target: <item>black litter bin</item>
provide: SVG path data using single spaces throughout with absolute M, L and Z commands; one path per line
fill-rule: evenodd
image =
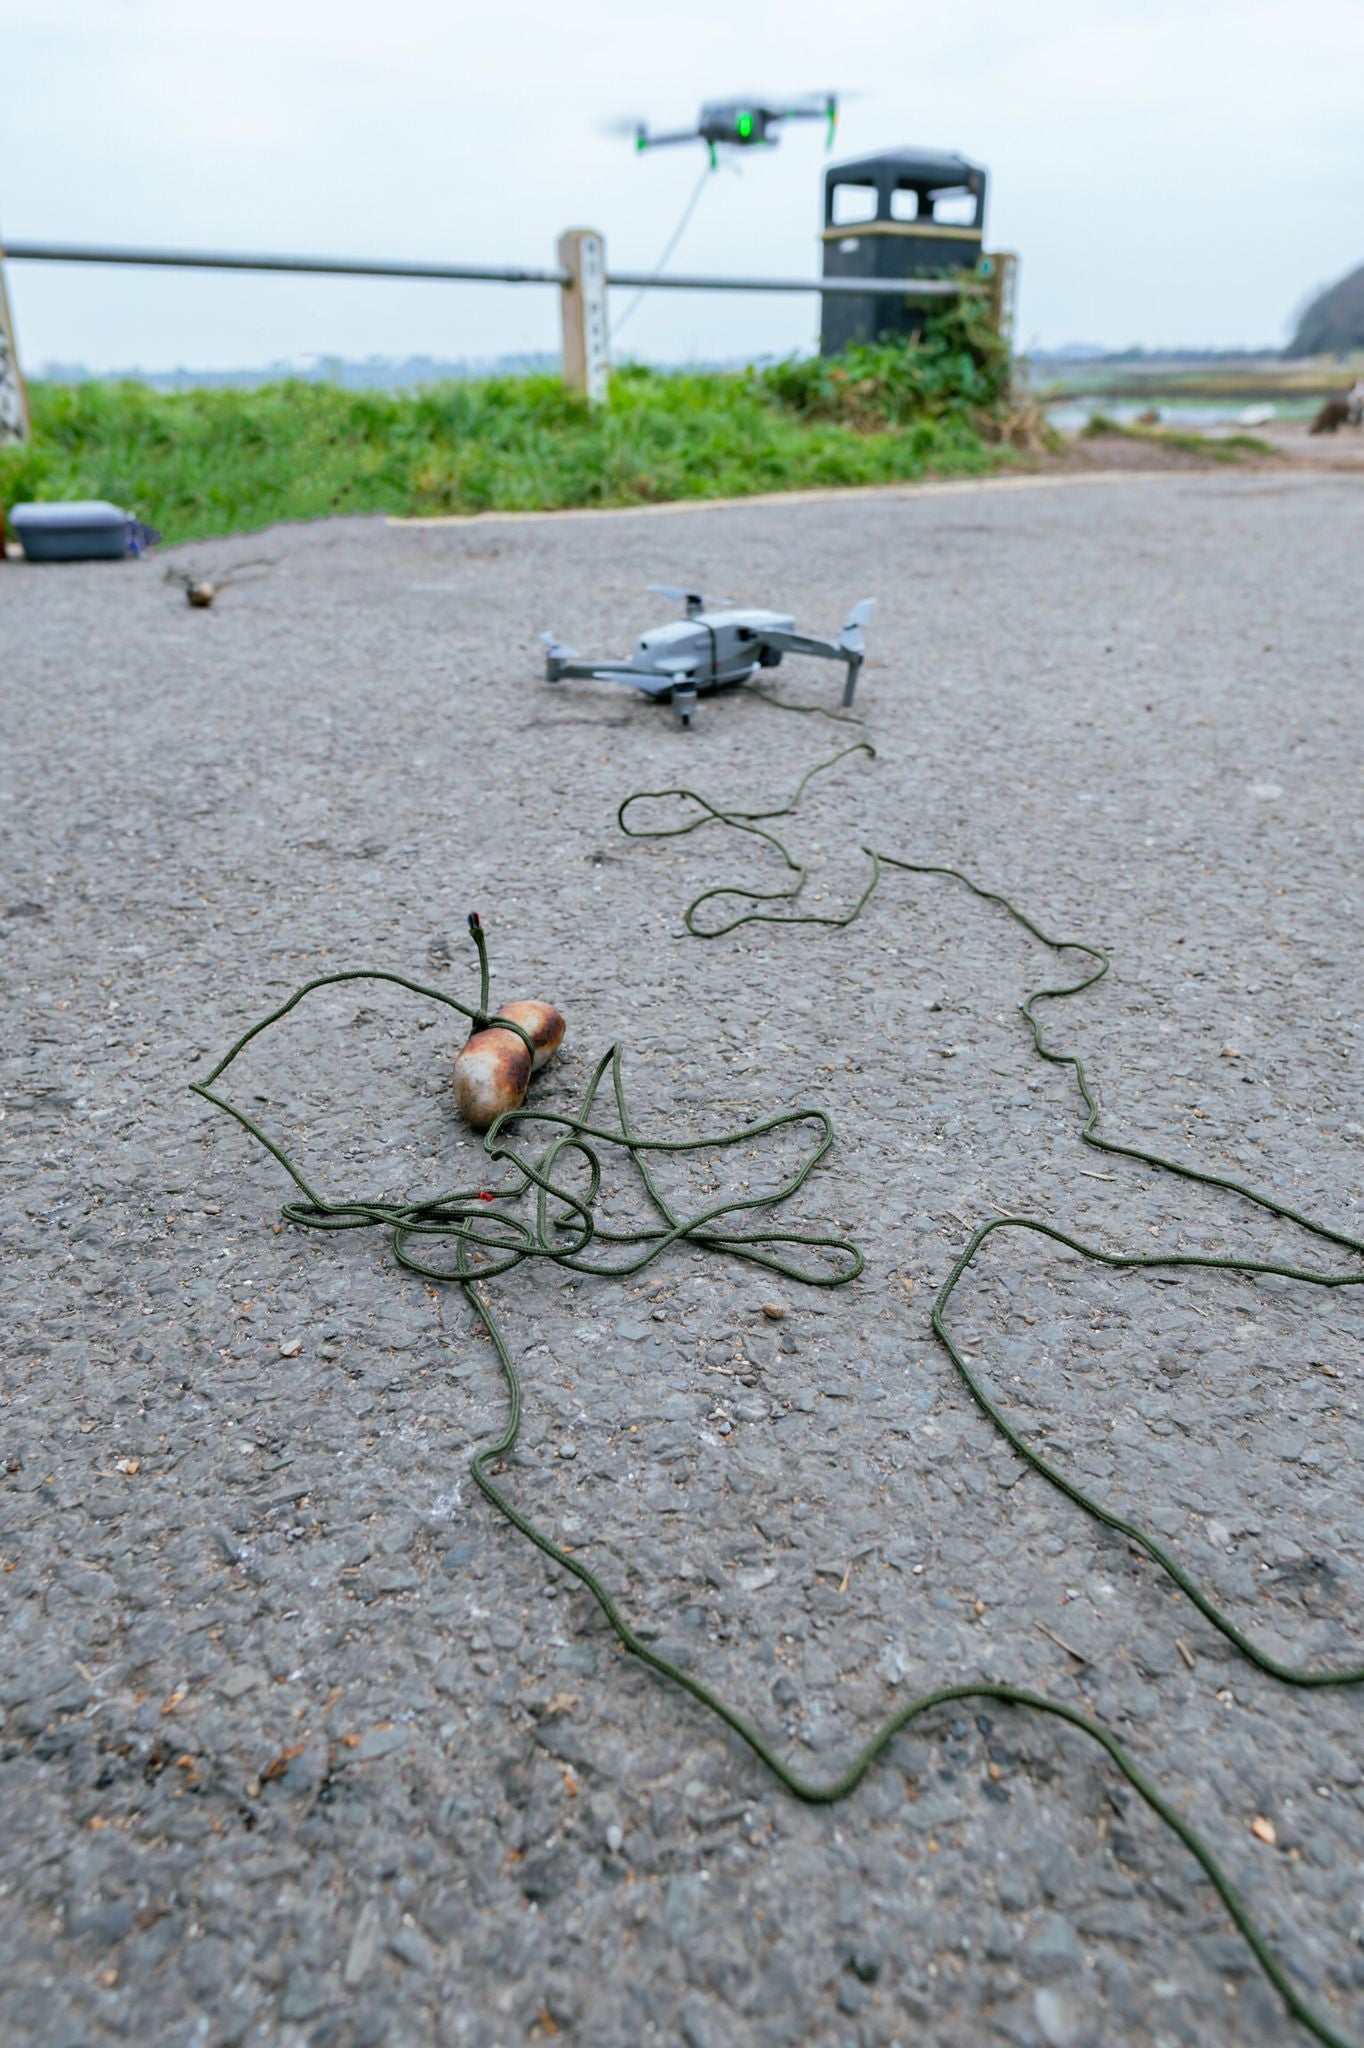
M 905 147 L 831 166 L 825 174 L 823 249 L 823 274 L 827 279 L 933 277 L 953 270 L 975 270 L 982 257 L 987 172 L 959 155 Z M 837 292 L 822 296 L 821 352 L 834 353 L 850 345 L 915 333 L 923 323 L 925 303 L 881 293 L 865 297 Z

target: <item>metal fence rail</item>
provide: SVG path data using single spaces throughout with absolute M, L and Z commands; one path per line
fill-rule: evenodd
M 242 272 L 265 272 L 456 281 L 498 282 L 566 286 L 572 281 L 564 269 L 425 263 L 362 258 L 333 258 L 282 254 L 248 253 L 12 241 L 4 244 L 4 254 L 12 261 L 46 262 Z
M 19 241 L 4 244 L 4 254 L 12 261 L 63 263 L 245 272 L 417 279 L 421 280 L 571 286 L 574 280 L 570 269 L 451 264 L 279 254 L 146 249 L 129 247 Z M 956 296 L 979 287 L 947 280 L 928 280 L 752 278 L 702 274 L 608 271 L 603 282 L 609 287 L 672 290 L 837 294 L 929 298 Z
M 508 266 L 20 241 L 0 246 L 0 441 L 26 437 L 27 413 L 15 342 L 4 296 L 4 261 L 207 271 L 553 286 L 560 292 L 564 380 L 596 402 L 606 398 L 609 378 L 609 326 L 606 295 L 610 288 L 701 292 L 807 294 L 925 300 L 979 295 L 989 299 L 997 325 L 1007 329 L 1012 301 L 1014 260 L 1010 255 L 988 258 L 978 273 L 964 273 L 960 279 L 745 277 L 607 270 L 604 238 L 595 230 L 571 230 L 559 238 L 555 267 Z

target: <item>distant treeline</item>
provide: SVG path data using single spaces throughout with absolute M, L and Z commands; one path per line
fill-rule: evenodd
M 1348 354 L 1364 347 L 1364 264 L 1313 298 L 1302 313 L 1293 339 L 1285 353 L 1294 358 L 1323 354 Z
M 315 383 L 355 390 L 403 390 L 449 382 L 553 373 L 559 369 L 558 354 L 542 353 L 507 354 L 492 358 L 437 359 L 422 354 L 398 360 L 375 355 L 359 360 L 322 356 L 253 367 L 151 371 L 136 366 L 95 372 L 81 363 L 48 362 L 36 373 L 43 381 L 63 385 L 134 382 L 149 389 L 168 392 L 196 389 L 259 389 L 286 381 Z

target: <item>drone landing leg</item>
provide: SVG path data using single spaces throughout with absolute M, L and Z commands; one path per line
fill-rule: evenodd
M 843 708 L 852 707 L 858 677 L 862 663 L 860 655 L 848 659 L 846 680 L 842 701 Z
M 689 728 L 697 705 L 697 690 L 692 684 L 684 686 L 674 686 L 671 699 L 673 709 L 679 723 Z

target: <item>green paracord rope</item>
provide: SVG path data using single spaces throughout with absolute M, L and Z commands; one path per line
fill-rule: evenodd
M 1049 1048 L 1035 1005 L 1078 995 L 1098 983 L 1110 970 L 1109 956 L 1087 942 L 1054 938 L 1002 894 L 986 889 L 958 870 L 938 864 L 908 862 L 863 846 L 871 865 L 871 877 L 850 912 L 825 917 L 803 913 L 781 916 L 753 909 L 712 928 L 696 923 L 701 905 L 725 895 L 752 902 L 790 901 L 801 895 L 806 871 L 764 824 L 793 812 L 811 778 L 858 751 L 875 756 L 870 743 L 860 742 L 808 772 L 787 805 L 764 812 L 723 812 L 687 789 L 639 792 L 626 799 L 617 813 L 622 831 L 634 838 L 678 837 L 717 822 L 773 845 L 796 877 L 791 886 L 770 892 L 719 886 L 700 893 L 686 909 L 684 921 L 694 937 L 717 938 L 749 923 L 848 925 L 858 917 L 888 867 L 916 874 L 944 876 L 960 882 L 979 899 L 996 905 L 1052 952 L 1079 951 L 1097 964 L 1078 982 L 1031 992 L 1020 1007 L 1031 1028 L 1034 1049 L 1046 1062 L 1071 1069 L 1086 1110 L 1081 1140 L 1107 1155 L 1132 1159 L 1173 1176 L 1238 1196 L 1320 1239 L 1364 1257 L 1364 1243 L 1236 1180 L 1108 1139 L 1098 1133 L 1099 1107 L 1080 1057 Z M 1154 1537 L 1102 1505 L 1051 1465 L 1017 1432 L 988 1394 L 956 1346 L 945 1321 L 947 1304 L 987 1239 L 999 1230 L 1019 1230 L 1045 1237 L 1095 1262 L 1117 1269 L 1169 1270 L 1190 1267 L 1286 1278 L 1329 1289 L 1364 1285 L 1364 1270 L 1327 1275 L 1274 1262 L 1190 1254 L 1116 1254 L 1086 1242 L 1036 1218 L 1007 1215 L 980 1225 L 972 1234 L 939 1293 L 932 1312 L 932 1326 L 975 1401 L 1012 1446 L 1041 1475 L 1100 1522 L 1140 1547 L 1167 1572 L 1206 1619 L 1264 1673 L 1303 1688 L 1364 1682 L 1364 1665 L 1322 1670 L 1287 1665 L 1260 1648 L 1229 1619 Z M 633 804 L 672 798 L 699 805 L 701 814 L 676 827 L 631 828 L 626 817 Z
M 389 982 L 454 1009 L 473 1023 L 517 1030 L 507 1019 L 489 1018 L 487 953 L 477 918 L 470 918 L 480 960 L 481 992 L 477 1010 L 394 973 L 358 970 L 318 977 L 242 1035 L 195 1092 L 236 1119 L 285 1168 L 305 1199 L 284 1204 L 285 1220 L 322 1230 L 387 1226 L 398 1263 L 428 1279 L 456 1282 L 493 1343 L 509 1396 L 503 1435 L 472 1457 L 470 1471 L 481 1492 L 520 1533 L 588 1590 L 624 1649 L 721 1719 L 796 1799 L 830 1805 L 850 1795 L 897 1733 L 938 1706 L 980 1699 L 1028 1708 L 1073 1726 L 1098 1743 L 1136 1793 L 1193 1855 L 1289 2012 L 1326 2048 L 1353 2046 L 1302 1998 L 1211 1851 L 1106 1728 L 1072 1707 L 1024 1689 L 982 1680 L 936 1688 L 909 1700 L 884 1722 L 840 1776 L 824 1784 L 801 1777 L 778 1756 L 762 1733 L 704 1683 L 654 1651 L 634 1632 L 600 1579 L 516 1508 L 488 1471 L 516 1446 L 521 1422 L 521 1382 L 481 1284 L 533 1257 L 604 1278 L 629 1278 L 679 1241 L 739 1257 L 805 1285 L 846 1285 L 864 1269 L 861 1251 L 844 1239 L 781 1229 L 746 1231 L 726 1227 L 729 1216 L 778 1208 L 801 1188 L 833 1144 L 833 1120 L 817 1108 L 788 1112 L 736 1130 L 678 1142 L 644 1137 L 630 1122 L 619 1046 L 602 1055 L 577 1115 L 522 1109 L 499 1118 L 484 1138 L 488 1158 L 511 1169 L 511 1182 L 491 1195 L 485 1188 L 454 1190 L 404 1203 L 359 1199 L 331 1202 L 315 1191 L 281 1146 L 213 1088 L 244 1049 L 316 989 L 360 979 Z M 1079 994 L 1108 972 L 1108 956 L 1088 943 L 1053 938 L 1006 898 L 950 867 L 901 860 L 866 847 L 871 876 L 856 903 L 842 916 L 751 909 L 710 928 L 695 921 L 702 905 L 729 894 L 751 904 L 793 903 L 804 887 L 805 870 L 767 825 L 794 812 L 810 780 L 854 754 L 876 752 L 861 741 L 811 769 L 785 804 L 760 812 L 724 811 L 686 788 L 636 793 L 620 805 L 619 824 L 631 838 L 676 837 L 715 823 L 757 838 L 775 850 L 794 879 L 780 890 L 711 887 L 685 910 L 686 928 L 696 937 L 717 938 L 749 922 L 847 926 L 860 915 L 887 868 L 950 877 L 1007 914 L 1053 952 L 1080 951 L 1097 964 L 1080 982 L 1033 991 L 1021 1006 L 1042 1059 L 1071 1068 L 1087 1112 L 1081 1136 L 1090 1146 L 1241 1197 L 1324 1241 L 1364 1256 L 1364 1244 L 1238 1182 L 1099 1136 L 1097 1103 L 1080 1059 L 1048 1048 L 1035 1005 Z M 1186 1266 L 1285 1277 L 1328 1288 L 1364 1284 L 1364 1271 L 1324 1275 L 1281 1264 L 1195 1255 L 1113 1254 L 1030 1217 L 1002 1217 L 975 1229 L 935 1300 L 931 1325 L 975 1401 L 1022 1458 L 1092 1517 L 1135 1543 L 1165 1570 L 1214 1628 L 1265 1673 L 1298 1686 L 1346 1685 L 1364 1681 L 1364 1667 L 1322 1671 L 1285 1665 L 1267 1654 L 1231 1622 L 1157 1541 L 1067 1480 L 1020 1435 L 970 1370 L 945 1323 L 947 1304 L 989 1236 L 1001 1229 L 1029 1230 L 1109 1267 L 1161 1269 Z M 731 1147 L 802 1122 L 818 1133 L 813 1148 L 779 1188 L 744 1200 L 716 1203 L 685 1219 L 674 1212 L 650 1172 L 649 1157 Z M 602 1180 L 600 1147 L 619 1147 L 636 1169 L 660 1222 L 651 1229 L 621 1232 L 604 1229 L 592 1211 Z M 694 803 L 700 813 L 681 825 L 647 829 L 626 823 L 634 803 L 672 799 Z M 503 1127 L 542 1123 L 557 1134 L 534 1162 L 503 1142 Z M 420 1235 L 452 1241 L 454 1266 L 431 1264 L 407 1248 Z M 612 1079 L 618 1129 L 590 1119 L 607 1071 Z M 508 1211 L 533 1186 L 533 1226 Z M 554 1175 L 562 1161 L 586 1177 L 580 1193 Z M 588 1258 L 593 1246 L 618 1248 L 617 1257 Z

